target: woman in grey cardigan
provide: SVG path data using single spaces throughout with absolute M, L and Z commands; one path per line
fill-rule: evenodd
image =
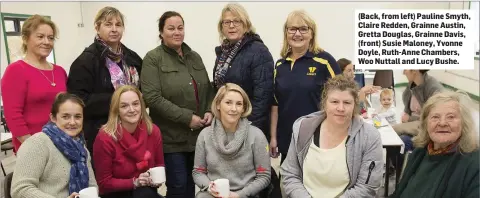
M 215 117 L 211 125 L 203 130 L 198 137 L 196 145 L 193 178 L 196 185 L 200 187 L 200 192 L 195 196 L 198 198 L 204 198 L 218 197 L 218 193 L 213 182 L 214 180 L 224 178 L 229 180 L 230 188 L 230 198 L 243 198 L 258 197 L 259 193 L 270 184 L 271 169 L 270 168 L 270 160 L 267 141 L 261 130 L 250 124 L 246 117 L 251 113 L 252 107 L 248 97 L 242 88 L 235 84 L 227 83 L 218 90 L 217 94 L 212 103 L 211 109 Z
M 281 167 L 284 189 L 288 197 L 296 198 L 323 197 L 331 198 L 336 197 L 369 198 L 375 196 L 381 184 L 383 165 L 382 145 L 380 135 L 377 129 L 372 125 L 364 123 L 358 114 L 358 89 L 354 81 L 343 76 L 339 76 L 327 81 L 324 88 L 322 104 L 323 110 L 300 118 L 293 124 L 293 134 L 287 157 Z

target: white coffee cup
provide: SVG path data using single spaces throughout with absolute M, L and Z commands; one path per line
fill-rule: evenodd
M 78 192 L 80 194 L 75 197 L 76 198 L 99 198 L 98 193 L 98 189 L 95 187 L 88 187 L 83 189 Z
M 220 197 L 228 197 L 230 193 L 230 189 L 229 180 L 227 179 L 218 179 L 214 181 L 215 187 L 215 188 L 219 194 Z
M 166 181 L 165 168 L 166 167 L 153 167 L 155 168 L 150 168 L 148 172 L 149 172 L 151 178 L 153 183 L 156 184 L 160 184 L 165 182 Z

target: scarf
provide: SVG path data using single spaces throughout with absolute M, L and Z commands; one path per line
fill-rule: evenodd
M 121 86 L 126 85 L 133 85 L 138 87 L 139 75 L 135 67 L 131 66 L 128 66 L 124 58 L 122 47 L 118 47 L 116 52 L 104 41 L 97 35 L 95 38 L 95 41 L 105 47 L 106 56 L 106 65 L 109 71 L 111 78 L 112 85 L 114 86 L 114 90 Z
M 124 149 L 123 153 L 129 158 L 135 162 L 138 174 L 147 171 L 149 168 L 149 160 L 152 156 L 150 152 L 147 149 L 147 141 L 148 135 L 146 129 L 146 125 L 140 122 L 136 129 L 132 134 L 126 131 L 126 130 L 123 126 L 119 125 L 118 128 L 122 135 L 118 142 L 119 142 L 120 146 Z
M 89 175 L 87 163 L 88 154 L 84 146 L 85 142 L 82 134 L 78 140 L 74 139 L 58 128 L 56 124 L 52 122 L 48 122 L 47 124 L 43 126 L 42 130 L 52 141 L 56 147 L 71 163 L 69 183 L 69 194 L 74 192 L 78 192 L 83 189 L 88 187 L 89 183 Z
M 241 118 L 238 123 L 238 126 L 234 139 L 228 142 L 226 133 L 220 120 L 216 119 L 212 121 L 211 133 L 211 137 L 215 148 L 221 155 L 229 159 L 232 159 L 236 157 L 247 138 L 249 127 L 250 126 L 249 121 L 245 118 Z
M 223 86 L 226 82 L 226 81 L 225 77 L 228 70 L 231 66 L 231 62 L 237 54 L 243 44 L 249 39 L 245 39 L 246 35 L 245 36 L 245 37 L 239 41 L 234 44 L 230 44 L 230 42 L 226 39 L 225 39 L 220 47 L 221 49 L 221 53 L 218 59 L 214 74 L 214 82 L 216 86 L 217 90 L 218 89 Z
M 429 143 L 427 147 L 428 153 L 430 155 L 438 155 L 450 153 L 453 153 L 457 151 L 458 141 L 457 141 L 444 148 L 441 148 L 437 150 L 434 149 L 434 143 L 432 142 Z

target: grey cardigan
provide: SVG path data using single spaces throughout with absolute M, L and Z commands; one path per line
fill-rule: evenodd
M 347 151 L 346 161 L 350 177 L 350 181 L 344 192 L 340 197 L 345 198 L 374 197 L 381 185 L 383 165 L 383 153 L 381 138 L 380 134 L 376 128 L 369 124 L 365 124 L 362 118 L 357 116 L 352 119 L 352 123 L 348 130 L 348 135 L 346 143 Z M 303 185 L 303 164 L 311 143 L 313 140 L 313 135 L 317 127 L 325 120 L 326 116 L 324 112 L 320 111 L 299 118 L 293 125 L 293 133 L 287 157 L 281 167 L 281 174 L 283 178 L 284 189 L 288 197 L 293 198 L 305 198 L 312 197 Z
M 424 82 L 423 84 L 417 86 L 413 83 L 409 83 L 406 89 L 403 93 L 402 98 L 404 105 L 404 112 L 409 115 L 410 115 L 409 122 L 419 120 L 419 118 L 417 117 L 412 117 L 411 114 L 412 112 L 410 108 L 410 103 L 412 95 L 413 94 L 414 94 L 418 101 L 421 107 L 423 107 L 424 103 L 432 96 L 436 93 L 442 91 L 443 89 L 443 85 L 433 77 L 428 75 L 429 74 L 425 73 L 423 74 Z

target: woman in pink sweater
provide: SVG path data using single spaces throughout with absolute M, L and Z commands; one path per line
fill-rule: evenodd
M 12 133 L 14 149 L 15 153 L 22 143 L 33 134 L 40 132 L 49 119 L 49 112 L 54 101 L 56 95 L 60 92 L 66 91 L 66 85 L 67 75 L 65 70 L 61 67 L 48 62 L 47 58 L 52 51 L 57 33 L 57 29 L 54 23 L 50 19 L 38 15 L 34 15 L 27 19 L 22 26 L 22 37 L 24 41 L 22 49 L 26 54 L 24 58 L 8 65 L 1 81 L 1 88 L 6 121 Z

